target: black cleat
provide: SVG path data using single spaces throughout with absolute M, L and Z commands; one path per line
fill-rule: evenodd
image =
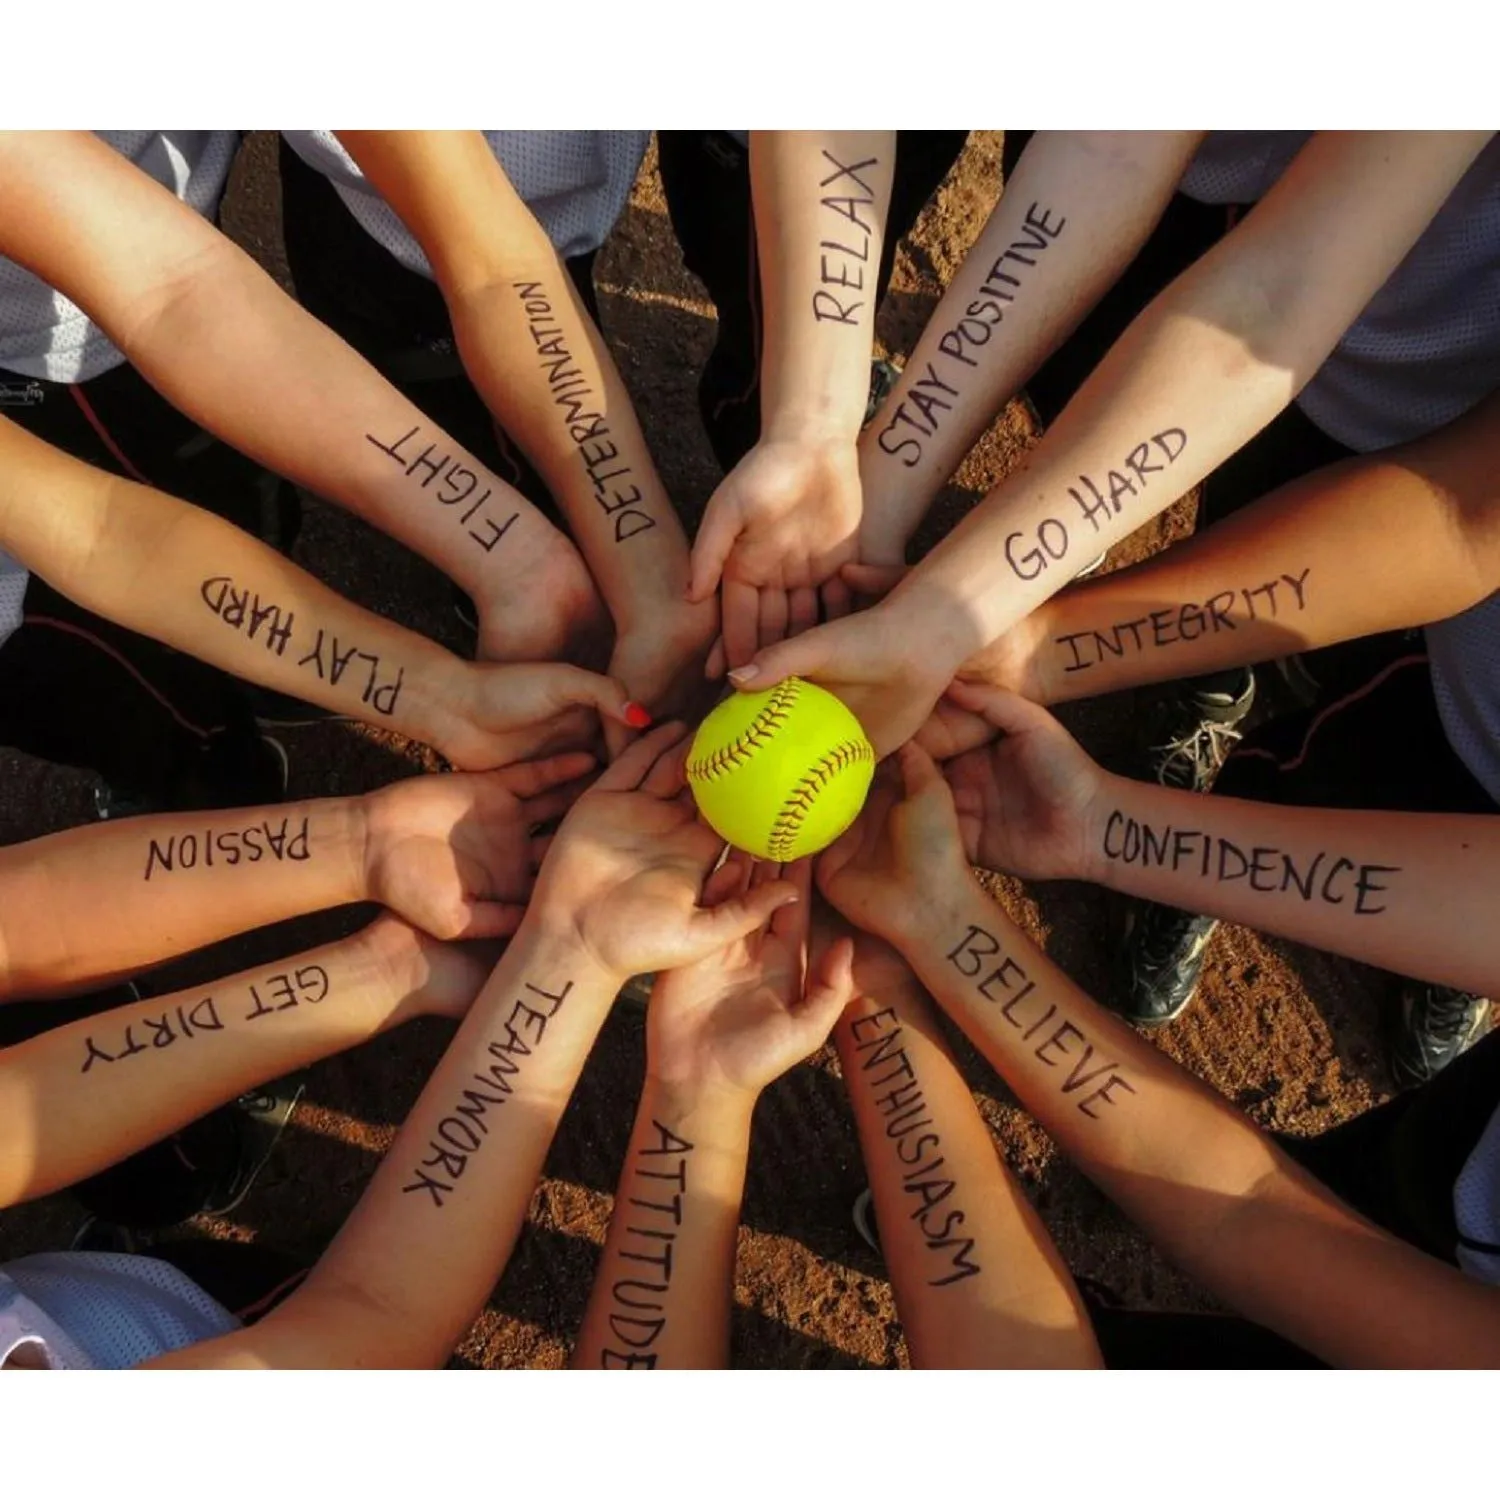
M 1140 1026 L 1157 1027 L 1173 1020 L 1189 1005 L 1196 991 L 1208 943 L 1217 925 L 1215 919 L 1191 914 L 1174 907 L 1148 902 L 1135 904 L 1127 915 L 1119 1001 L 1114 1008 L 1126 1019 Z
M 1390 1046 L 1389 1066 L 1399 1088 L 1412 1088 L 1427 1083 L 1487 1031 L 1492 1005 L 1488 998 L 1434 984 L 1408 980 L 1402 989 L 1400 1019 Z
M 1241 736 L 1238 726 L 1253 706 L 1256 690 L 1255 676 L 1249 667 L 1199 680 L 1170 704 L 1168 726 L 1161 742 L 1150 749 L 1151 773 L 1162 786 L 1199 791 L 1209 790 L 1223 761 Z

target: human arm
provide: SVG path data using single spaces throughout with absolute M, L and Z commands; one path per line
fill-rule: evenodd
M 706 910 L 697 901 L 721 845 L 695 818 L 681 776 L 681 726 L 666 726 L 629 747 L 570 812 L 544 863 L 528 913 L 342 1231 L 299 1290 L 255 1326 L 169 1355 L 158 1364 L 229 1367 L 428 1367 L 443 1362 L 488 1296 L 516 1241 L 553 1133 L 606 1013 L 626 976 L 695 960 L 756 928 L 792 893 L 786 885 L 769 885 Z
M 945 764 L 978 864 L 1034 878 L 1085 878 L 1120 892 L 1237 922 L 1404 974 L 1488 995 L 1500 988 L 1500 944 L 1493 933 L 1493 893 L 1500 876 L 1500 816 L 1285 807 L 1168 788 L 1103 772 L 1045 709 L 999 690 L 962 685 L 953 694 L 1006 736 L 993 749 L 973 750 Z
M 563 664 L 495 665 L 463 661 L 434 642 L 346 601 L 280 554 L 203 509 L 90 467 L 0 417 L 0 547 L 83 607 L 245 679 L 428 743 L 465 769 L 488 769 L 588 735 L 587 708 L 622 723 L 639 714 L 612 680 Z
M 1465 611 L 1500 587 L 1500 489 L 1494 473 L 1500 454 L 1500 396 L 1491 396 L 1470 413 L 1418 442 L 1329 466 L 1293 482 L 1145 562 L 1059 592 L 963 666 L 960 677 L 1010 688 L 1038 702 L 1052 703 L 1249 664 L 1362 636 L 1427 624 Z
M 692 597 L 707 600 L 722 583 L 723 642 L 728 666 L 741 667 L 763 646 L 817 623 L 819 585 L 843 591 L 835 576 L 841 564 L 855 558 L 862 506 L 856 446 L 868 399 L 878 277 L 895 161 L 896 132 L 768 131 L 750 133 L 750 168 L 761 298 L 760 437 L 710 498 L 693 548 Z
M 331 331 L 301 309 L 248 255 L 199 215 L 89 132 L 0 132 L 0 251 L 80 305 L 163 396 L 198 423 L 255 460 L 362 517 L 435 564 L 474 599 L 479 614 L 481 654 L 504 660 L 545 660 L 576 652 L 599 619 L 599 600 L 575 548 L 523 497 L 452 440 Z
M 617 1369 L 722 1368 L 728 1361 L 734 1256 L 755 1102 L 765 1086 L 822 1045 L 849 996 L 849 944 L 830 947 L 804 985 L 804 957 L 810 901 L 810 866 L 804 864 L 786 869 L 800 900 L 773 913 L 767 925 L 699 962 L 658 976 L 647 1013 L 647 1072 L 598 1272 L 573 1357 L 575 1367 Z M 772 882 L 777 867 L 733 855 L 709 882 L 706 904 Z
M 794 673 L 819 681 L 845 696 L 882 754 L 911 736 L 963 663 L 1064 585 L 1085 562 L 1162 510 L 1221 463 L 1289 403 L 1405 254 L 1487 140 L 1485 133 L 1368 132 L 1319 134 L 1303 149 L 1254 211 L 1138 315 L 1027 458 L 874 608 L 768 648 L 735 681 L 758 690 Z
M 953 801 L 935 766 L 915 744 L 900 752 L 905 792 L 887 821 L 868 820 L 826 855 L 817 875 L 823 892 L 852 920 L 893 942 L 934 998 L 998 1070 L 1018 1099 L 1077 1165 L 1177 1263 L 1226 1303 L 1334 1365 L 1407 1367 L 1491 1367 L 1500 1357 L 1500 1289 L 1481 1285 L 1369 1224 L 1293 1163 L 1239 1111 L 1078 990 L 1029 940 L 977 883 L 968 865 Z
M 1026 146 L 990 218 L 938 303 L 891 394 L 859 440 L 860 478 L 864 501 L 859 550 L 860 563 L 892 567 L 904 564 L 907 544 L 940 489 L 997 414 L 1128 266 L 1165 209 L 1202 136 L 1201 132 L 1039 131 Z
M 462 1016 L 489 971 L 482 949 L 435 942 L 393 917 L 383 917 L 353 937 L 194 989 L 145 1000 L 49 1030 L 0 1052 L 0 1207 L 35 1198 L 82 1180 L 182 1127 L 255 1086 L 352 1046 L 418 1015 Z
M 338 132 L 340 141 L 422 246 L 446 301 L 465 368 L 498 421 L 523 450 L 559 503 L 614 619 L 618 639 L 610 668 L 653 713 L 686 712 L 701 689 L 701 665 L 716 632 L 715 605 L 687 602 L 688 552 L 685 534 L 652 460 L 623 380 L 548 236 L 511 184 L 481 133 L 468 131 Z
M 882 1250 L 914 1368 L 1072 1368 L 1097 1366 L 1101 1360 L 1082 1300 L 1048 1232 L 1001 1157 L 935 1021 L 929 1002 L 904 960 L 887 943 L 864 932 L 855 936 L 854 996 L 834 1032 L 869 1177 Z M 830 932 L 843 929 L 837 919 L 826 920 Z
M 95 824 L 0 849 L 0 1000 L 51 997 L 132 974 L 220 939 L 302 914 L 349 903 L 378 902 L 438 939 L 501 937 L 518 925 L 541 852 L 529 830 L 565 811 L 576 790 L 566 784 L 590 768 L 590 756 L 572 754 L 486 773 L 412 777 L 363 796 L 319 799 L 259 808 L 152 815 Z

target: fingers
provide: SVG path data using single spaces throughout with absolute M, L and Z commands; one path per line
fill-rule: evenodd
M 825 619 L 831 620 L 842 618 L 851 612 L 853 605 L 852 592 L 842 577 L 836 575 L 823 583 L 820 592 Z
M 642 783 L 641 790 L 661 799 L 670 799 L 686 789 L 685 764 L 690 742 L 685 736 L 672 747 L 659 755 Z
M 786 634 L 794 636 L 814 627 L 818 622 L 819 595 L 817 589 L 810 587 L 795 587 L 787 593 L 788 609 Z
M 750 889 L 741 896 L 733 897 L 708 910 L 699 909 L 693 916 L 690 929 L 696 950 L 689 961 L 694 961 L 748 936 L 766 924 L 779 907 L 798 900 L 796 888 L 787 882 L 779 880 Z
M 532 869 L 536 870 L 540 868 L 553 842 L 555 835 L 550 834 L 531 838 L 529 845 L 529 856 Z
M 759 643 L 759 592 L 755 587 L 731 579 L 725 581 L 722 592 L 721 611 L 721 632 L 727 665 L 731 670 L 743 666 L 753 658 Z
M 700 603 L 710 598 L 720 583 L 725 565 L 741 530 L 741 521 L 737 504 L 724 496 L 722 487 L 709 501 L 692 548 L 687 596 L 691 602 Z
M 934 759 L 914 739 L 902 746 L 898 752 L 898 758 L 906 800 L 916 799 L 935 785 L 942 786 L 946 790 L 946 785 Z
M 513 795 L 523 800 L 537 798 L 539 794 L 586 775 L 595 765 L 594 757 L 586 752 L 571 752 L 544 759 L 514 764 L 496 773 L 498 781 Z M 530 822 L 544 821 L 541 816 L 530 816 Z
M 706 908 L 714 907 L 729 899 L 743 895 L 749 887 L 755 866 L 752 857 L 730 847 L 726 858 L 710 875 L 704 886 L 699 904 Z
M 762 587 L 758 592 L 758 636 L 757 645 L 762 648 L 785 639 L 788 633 L 789 603 L 787 592 L 779 587 Z
M 541 796 L 529 799 L 521 805 L 520 820 L 529 828 L 548 823 L 566 813 L 586 788 L 585 783 L 580 781 L 554 789 Z
M 755 691 L 771 688 L 789 676 L 818 676 L 826 658 L 826 627 L 813 629 L 763 649 L 754 655 L 754 660 L 741 665 L 731 664 L 729 679 L 738 688 Z
M 772 934 L 786 941 L 805 946 L 810 922 L 812 879 L 812 859 L 803 859 L 782 867 L 779 878 L 775 874 L 775 865 L 763 861 L 756 870 L 761 884 L 769 884 L 778 879 L 791 885 L 797 894 L 797 901 L 778 907 L 771 918 L 770 929 Z
M 1047 709 L 1008 690 L 989 684 L 956 679 L 948 687 L 944 695 L 962 709 L 979 715 L 988 723 L 1006 734 L 1018 734 L 1030 730 L 1052 727 L 1057 722 Z
M 715 681 L 723 676 L 728 664 L 722 633 L 715 639 L 705 663 L 704 674 L 706 679 Z
M 499 668 L 496 672 L 525 671 L 537 674 L 532 685 L 539 684 L 553 716 L 561 715 L 568 708 L 576 706 L 592 708 L 602 717 L 638 730 L 648 727 L 652 721 L 648 710 L 631 701 L 624 686 L 613 678 L 564 663 L 548 665 L 513 669 Z
M 981 715 L 962 710 L 953 703 L 940 700 L 915 736 L 917 741 L 937 762 L 947 761 L 993 741 L 996 736 L 995 727 Z
M 821 1045 L 844 1010 L 854 997 L 853 963 L 855 950 L 855 939 L 843 934 L 825 947 L 808 979 L 803 1007 L 810 1024 L 821 1032 L 813 1045 Z
M 474 901 L 468 902 L 458 930 L 451 935 L 453 940 L 489 939 L 510 936 L 518 929 L 526 911 L 526 904 Z
M 595 784 L 597 790 L 614 792 L 635 790 L 640 787 L 660 756 L 683 741 L 687 733 L 685 725 L 674 721 L 659 726 L 633 743 L 608 767 Z
M 611 719 L 603 719 L 602 724 L 606 761 L 611 763 L 619 757 L 630 743 L 637 737 L 636 732 Z
M 905 565 L 870 564 L 850 561 L 841 567 L 839 576 L 845 585 L 856 594 L 876 598 L 882 597 L 898 584 L 906 572 Z

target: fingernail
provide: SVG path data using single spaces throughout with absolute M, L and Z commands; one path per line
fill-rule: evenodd
M 630 727 L 636 729 L 644 729 L 650 726 L 653 721 L 649 712 L 642 706 L 634 702 L 627 702 L 622 714 L 623 721 Z
M 760 673 L 760 667 L 753 662 L 744 666 L 733 669 L 728 672 L 729 679 L 738 685 L 742 685 L 756 678 Z

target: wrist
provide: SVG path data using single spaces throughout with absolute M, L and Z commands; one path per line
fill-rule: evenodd
M 858 403 L 827 393 L 808 393 L 791 400 L 781 400 L 763 410 L 760 442 L 781 443 L 807 448 L 853 448 L 857 443 L 863 421 L 867 394 L 861 389 Z
M 640 1119 L 658 1121 L 694 1144 L 695 1149 L 705 1149 L 743 1156 L 748 1152 L 752 1118 L 761 1088 L 747 1089 L 699 1078 L 666 1080 L 648 1066 L 638 1111 Z
M 902 642 L 905 659 L 916 664 L 921 675 L 939 685 L 939 692 L 957 676 L 964 662 L 986 644 L 974 617 L 960 605 L 952 593 L 923 579 L 920 567 L 909 574 L 872 610 L 881 614 L 893 639 Z
M 876 937 L 883 939 L 912 967 L 911 953 L 929 933 L 951 927 L 955 911 L 961 910 L 977 893 L 983 895 L 967 863 L 956 862 L 950 867 L 924 868 L 921 879 L 902 891 L 899 899 L 886 904 L 868 925 Z
M 1109 857 L 1106 849 L 1117 840 L 1112 828 L 1127 816 L 1127 805 L 1133 792 L 1140 784 L 1114 773 L 1100 771 L 1092 794 L 1082 819 L 1082 867 L 1075 878 L 1109 889 L 1119 889 L 1117 862 Z

